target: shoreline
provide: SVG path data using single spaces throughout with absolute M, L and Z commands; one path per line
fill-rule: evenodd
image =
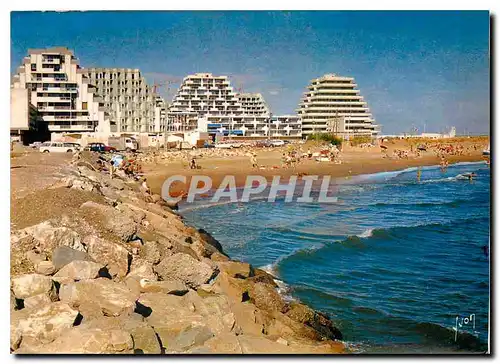
M 299 297 L 295 296 L 292 292 L 291 283 L 287 282 L 275 272 L 274 267 L 278 261 L 257 268 L 263 270 L 271 276 L 277 285 L 277 292 L 285 301 L 292 302 L 303 303 Z M 389 349 L 404 352 L 406 344 L 397 344 L 385 346 L 381 344 L 372 344 L 364 342 L 346 341 L 340 340 L 344 345 L 348 353 L 355 354 L 374 354 L 378 351 L 370 351 L 372 347 L 378 350 Z M 412 165 L 401 168 L 391 168 L 368 173 L 362 173 L 350 176 L 372 176 L 386 172 L 403 172 L 408 169 L 420 167 L 427 167 L 439 169 L 439 163 L 427 163 L 423 164 L 417 163 L 412 163 Z M 461 157 L 453 158 L 454 162 L 450 163 L 448 167 L 464 165 L 475 165 L 486 164 L 485 159 L 480 156 L 472 156 L 465 158 Z M 468 353 L 475 352 L 471 349 L 469 350 L 462 347 L 442 347 L 436 344 L 436 348 L 442 351 L 443 354 L 453 354 L 461 352 Z M 202 203 L 195 209 L 206 209 L 223 204 L 230 204 L 235 202 L 226 201 L 213 205 L 207 205 Z M 370 237 L 374 229 L 369 228 L 360 234 L 353 235 L 362 238 Z M 465 332 L 460 334 L 460 340 L 463 341 L 469 340 L 474 341 L 474 339 Z M 196 227 L 199 225 L 203 225 L 203 221 L 199 220 L 198 223 L 191 222 L 186 225 Z M 180 204 L 178 212 L 185 219 L 183 212 L 188 211 Z M 202 197 L 202 200 L 210 201 L 210 197 Z M 422 344 L 422 347 L 428 350 L 433 350 L 428 347 Z M 450 329 L 446 327 L 436 324 L 443 329 Z M 478 341 L 481 346 L 486 343 Z M 238 190 L 244 186 L 237 186 Z M 340 176 L 339 179 L 346 176 Z M 246 261 L 247 258 L 241 258 Z M 314 311 L 318 309 L 313 307 Z M 249 202 L 255 201 L 251 199 Z
M 171 173 L 168 167 L 162 168 L 157 165 L 153 167 L 149 166 L 148 170 L 145 174 L 152 192 L 161 195 L 161 190 L 163 182 L 170 176 L 178 174 L 186 176 L 186 184 L 175 182 L 171 185 L 170 192 L 173 197 L 179 196 L 187 191 L 192 176 L 197 175 L 208 176 L 213 180 L 213 185 L 210 191 L 217 188 L 226 174 L 235 176 L 236 187 L 240 188 L 245 186 L 246 179 L 248 175 L 257 175 L 265 177 L 269 184 L 274 176 L 280 176 L 280 183 L 286 183 L 291 176 L 305 175 L 332 176 L 330 177 L 341 178 L 352 177 L 361 175 L 395 171 L 413 167 L 422 167 L 438 165 L 440 161 L 438 157 L 432 156 L 426 156 L 417 159 L 399 160 L 389 160 L 383 159 L 375 161 L 371 160 L 367 163 L 363 164 L 362 162 L 336 165 L 334 164 L 321 164 L 321 162 L 315 162 L 297 166 L 297 168 L 283 169 L 251 169 L 251 168 L 236 170 L 228 168 L 214 169 L 206 169 L 198 170 L 194 174 L 192 170 L 175 168 Z M 447 161 L 451 164 L 463 162 L 480 162 L 486 160 L 481 152 L 476 154 L 468 156 L 450 156 Z

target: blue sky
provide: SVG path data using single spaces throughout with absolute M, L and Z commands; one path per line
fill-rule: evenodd
M 150 83 L 172 81 L 171 90 L 164 86 L 160 92 L 170 100 L 184 75 L 199 72 L 230 75 L 234 86 L 249 92 L 261 92 L 275 114 L 294 113 L 302 93 L 310 80 L 326 73 L 353 76 L 385 135 L 409 131 L 413 126 L 429 132 L 439 132 L 452 125 L 457 127 L 458 132 L 489 133 L 489 12 L 387 12 L 310 11 L 306 12 L 257 12 L 227 11 L 223 12 L 11 12 L 11 73 L 16 70 L 29 48 L 64 46 L 74 50 L 82 66 L 139 68 Z

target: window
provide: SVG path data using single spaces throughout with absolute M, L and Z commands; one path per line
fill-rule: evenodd
M 31 70 L 32 72 L 36 71 L 37 67 L 36 69 L 36 64 L 31 64 Z
M 83 110 L 87 110 L 87 102 L 82 102 L 82 108 Z

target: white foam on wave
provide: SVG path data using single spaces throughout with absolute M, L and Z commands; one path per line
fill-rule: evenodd
M 372 228 L 370 228 L 366 230 L 362 233 L 357 235 L 358 237 L 363 238 L 367 238 L 372 236 L 373 235 L 373 231 L 374 229 Z

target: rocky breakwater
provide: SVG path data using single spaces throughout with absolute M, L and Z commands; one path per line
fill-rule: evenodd
M 163 204 L 159 196 L 143 194 L 134 182 L 98 173 L 84 166 L 68 168 L 68 175 L 61 181 L 60 188 L 68 188 L 77 193 L 82 190 L 99 193 L 101 203 L 90 201 L 83 203 L 76 213 L 65 215 L 11 233 L 11 351 L 16 354 L 51 353 L 124 353 L 149 354 L 178 353 L 219 353 L 223 354 L 250 353 L 340 353 L 344 351 L 340 333 L 326 316 L 300 303 L 286 303 L 278 293 L 272 276 L 246 263 L 230 260 L 217 241 L 204 231 L 187 226 L 179 215 Z

